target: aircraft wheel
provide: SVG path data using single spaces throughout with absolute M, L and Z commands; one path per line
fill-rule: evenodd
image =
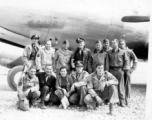
M 17 90 L 17 85 L 21 76 L 23 68 L 23 66 L 19 65 L 21 66 L 17 66 L 11 69 L 8 74 L 7 79 L 8 84 L 11 89 L 15 91 Z

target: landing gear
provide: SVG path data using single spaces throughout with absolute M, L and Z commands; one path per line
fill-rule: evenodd
M 22 73 L 23 67 L 24 66 L 19 65 L 21 66 L 17 66 L 11 69 L 8 74 L 7 79 L 8 84 L 11 89 L 15 91 L 17 90 L 17 85 Z

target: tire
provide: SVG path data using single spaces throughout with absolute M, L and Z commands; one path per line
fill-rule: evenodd
M 23 68 L 23 66 L 19 65 L 21 66 L 17 66 L 11 69 L 8 74 L 7 79 L 7 81 L 9 86 L 12 90 L 17 91 L 17 83 L 21 75 Z M 19 77 L 19 78 L 18 79 L 18 77 Z

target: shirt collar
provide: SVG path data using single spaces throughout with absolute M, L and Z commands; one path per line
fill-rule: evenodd
M 99 52 L 99 53 L 103 53 L 103 52 L 102 48 Z M 97 53 L 97 49 L 96 50 L 95 48 L 94 53 Z
M 118 48 L 116 52 L 119 52 L 120 50 L 120 48 Z M 113 48 L 112 51 L 113 52 L 115 52 Z

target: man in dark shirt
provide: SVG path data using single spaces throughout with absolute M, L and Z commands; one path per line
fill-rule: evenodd
M 44 105 L 48 105 L 54 103 L 55 105 L 58 100 L 57 96 L 54 94 L 54 93 L 56 89 L 55 85 L 56 83 L 56 78 L 54 72 L 53 74 L 53 70 L 52 65 L 47 64 L 45 68 L 45 72 L 41 72 L 37 74 L 37 76 L 39 80 L 39 82 L 41 94 L 40 99 L 41 97 L 40 108 L 42 109 L 46 109 L 46 106 Z M 50 96 L 48 102 L 45 102 L 46 96 L 48 95 Z
M 87 71 L 88 71 L 88 67 L 89 57 L 91 53 L 90 49 L 86 48 L 85 45 L 85 39 L 81 38 L 77 38 L 76 41 L 78 45 L 78 48 L 75 50 L 73 55 L 71 59 L 71 65 L 74 70 L 75 68 L 75 63 L 78 61 L 82 61 L 83 62 L 84 70 Z
M 117 39 L 113 39 L 115 40 L 112 40 L 112 47 L 113 49 L 107 52 L 106 63 L 106 70 L 110 70 L 108 71 L 113 74 L 118 80 L 118 92 L 120 104 L 120 106 L 124 107 L 125 105 L 125 95 L 124 80 L 124 71 L 128 70 L 129 68 L 129 63 L 128 58 L 126 52 L 122 50 L 118 47 L 119 41 Z

